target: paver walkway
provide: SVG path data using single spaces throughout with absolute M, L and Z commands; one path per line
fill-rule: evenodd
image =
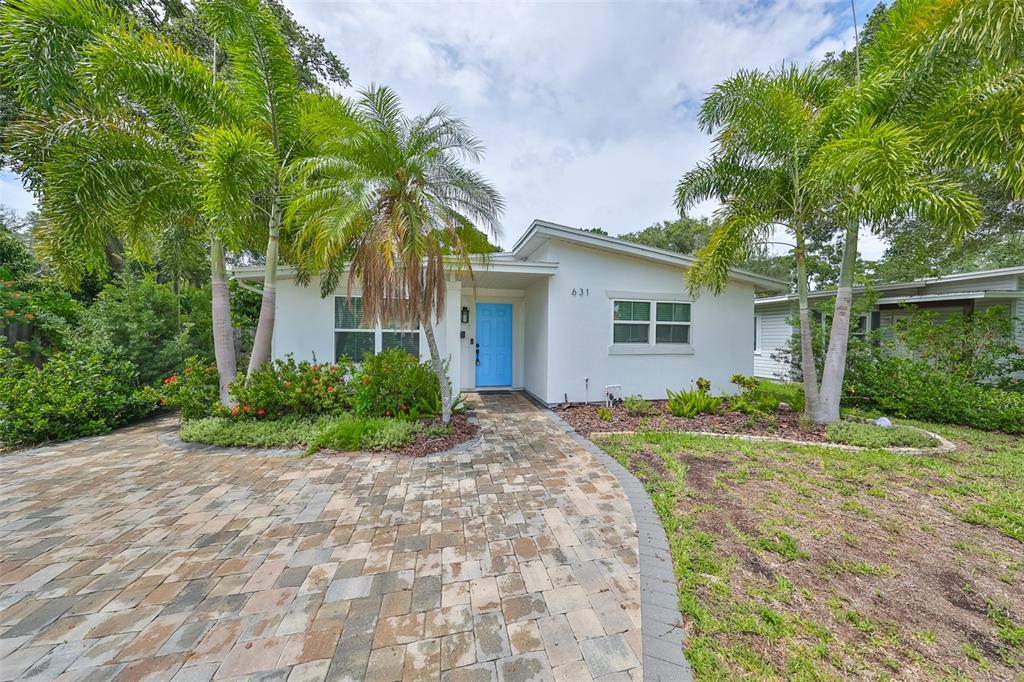
M 173 426 L 165 420 L 78 443 L 0 457 L 0 679 L 80 679 L 443 680 L 641 680 L 640 602 L 637 533 L 629 503 L 613 475 L 519 395 L 481 398 L 482 442 L 461 454 L 413 458 L 385 455 L 260 456 L 189 451 L 157 440 Z

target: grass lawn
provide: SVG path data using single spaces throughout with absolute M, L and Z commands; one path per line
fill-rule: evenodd
M 797 446 L 654 432 L 604 437 L 597 442 L 644 481 L 667 530 L 680 586 L 680 604 L 687 623 L 687 654 L 698 679 L 1024 679 L 1024 439 L 970 429 L 919 423 L 959 444 L 957 451 L 935 456 L 908 456 L 873 450 L 854 453 L 813 446 Z

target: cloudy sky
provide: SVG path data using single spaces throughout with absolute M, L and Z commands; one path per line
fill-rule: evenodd
M 851 44 L 854 32 L 847 0 L 687 0 L 671 3 L 580 2 L 484 3 L 400 3 L 285 0 L 300 22 L 321 35 L 351 70 L 354 89 L 376 82 L 392 86 L 402 97 L 407 110 L 417 114 L 443 102 L 469 122 L 488 148 L 481 170 L 503 192 L 507 203 L 502 244 L 508 247 L 536 217 L 579 227 L 601 227 L 613 234 L 632 231 L 674 216 L 673 189 L 681 174 L 705 155 L 709 141 L 696 127 L 696 113 L 703 95 L 716 83 L 742 67 L 767 67 L 790 61 L 804 63 Z M 33 205 L 14 176 L 0 177 L 0 202 L 23 212 Z M 873 239 L 862 245 L 865 257 L 878 257 L 882 247 Z M 857 6 L 862 18 L 869 13 L 876 0 Z

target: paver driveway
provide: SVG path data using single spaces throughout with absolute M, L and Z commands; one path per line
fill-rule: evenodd
M 0 671 L 3 679 L 204 679 L 241 677 L 298 680 L 500 679 L 639 680 L 641 644 L 636 525 L 618 480 L 519 395 L 480 398 L 482 442 L 461 454 L 413 458 L 385 455 L 260 456 L 189 451 L 157 440 L 172 424 L 154 422 L 88 441 L 0 458 Z

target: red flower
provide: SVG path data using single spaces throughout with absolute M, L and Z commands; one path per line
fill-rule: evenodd
M 231 414 L 233 416 L 237 416 L 239 411 L 238 407 L 237 405 L 232 407 Z
M 313 383 L 316 385 L 318 385 L 320 382 L 320 380 L 318 379 L 313 379 Z
M 250 406 L 244 404 L 242 408 L 244 412 L 248 413 L 250 410 Z
M 265 415 L 265 410 L 261 409 L 256 410 L 256 414 L 261 416 Z
M 333 386 L 329 386 L 327 389 L 328 394 L 329 393 L 331 393 L 335 390 Z
M 176 382 L 178 378 L 177 375 L 173 375 L 165 379 L 163 383 L 166 384 L 170 384 Z

